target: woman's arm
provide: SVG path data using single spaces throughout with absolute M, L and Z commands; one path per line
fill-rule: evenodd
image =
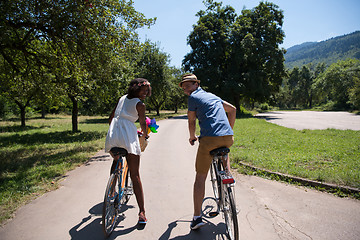
M 114 116 L 116 108 L 116 105 L 115 107 L 112 111 L 110 115 L 108 120 L 109 124 L 110 125 Z
M 145 136 L 145 138 L 148 138 L 147 130 L 146 119 L 145 110 L 146 112 L 146 107 L 144 103 L 140 102 L 138 102 L 136 106 L 137 111 L 138 113 L 140 126 L 142 131 Z

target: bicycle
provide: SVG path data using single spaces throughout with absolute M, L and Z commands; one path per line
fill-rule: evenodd
M 204 217 L 211 218 L 216 217 L 219 213 L 221 211 L 225 220 L 226 227 L 228 236 L 230 240 L 239 240 L 239 232 L 237 214 L 233 188 L 235 182 L 232 177 L 228 178 L 226 174 L 228 171 L 226 165 L 226 160 L 227 160 L 230 149 L 225 147 L 220 147 L 209 152 L 213 157 L 213 159 L 210 168 L 210 181 L 211 181 L 214 194 L 214 198 L 208 197 L 203 200 L 202 209 L 202 214 Z M 213 203 L 215 200 L 215 206 Z
M 110 151 L 114 157 L 119 156 L 119 158 L 117 161 L 115 169 L 111 174 L 107 184 L 103 205 L 102 220 L 102 224 L 104 233 L 106 237 L 110 236 L 114 229 L 117 223 L 117 218 L 122 206 L 125 205 L 133 194 L 132 183 L 128 173 L 128 166 L 125 157 L 127 154 L 127 150 L 123 148 L 113 147 Z

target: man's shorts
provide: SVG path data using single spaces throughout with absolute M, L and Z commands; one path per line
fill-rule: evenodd
M 205 136 L 200 138 L 199 143 L 198 152 L 197 152 L 195 168 L 197 173 L 202 173 L 207 174 L 209 170 L 212 160 L 212 156 L 210 155 L 210 151 L 221 147 L 226 147 L 231 148 L 229 147 L 233 145 L 234 139 L 232 135 L 228 135 L 226 136 L 217 136 L 213 137 L 209 136 Z

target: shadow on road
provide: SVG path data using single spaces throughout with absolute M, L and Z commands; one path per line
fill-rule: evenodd
M 225 224 L 223 223 L 219 223 L 218 225 L 214 225 L 214 224 L 206 220 L 205 219 L 206 225 L 200 229 L 193 231 L 191 231 L 189 227 L 189 233 L 185 235 L 178 236 L 170 238 L 171 234 L 172 231 L 177 227 L 178 223 L 184 223 L 190 226 L 190 221 L 178 220 L 168 223 L 168 227 L 164 233 L 160 236 L 159 240 L 193 240 L 197 239 L 218 240 L 223 240 L 227 239 L 227 237 L 225 233 Z
M 171 118 L 168 119 L 176 119 L 174 120 L 182 119 L 186 119 L 187 120 L 188 119 L 187 115 L 183 115 L 179 116 L 175 116 Z
M 90 215 L 82 219 L 81 222 L 69 230 L 70 235 L 72 240 L 81 240 L 104 239 L 104 234 L 102 228 L 101 222 L 102 214 L 103 203 L 101 202 L 92 207 L 89 211 Z M 136 225 L 129 228 L 121 229 L 125 227 L 120 225 L 125 218 L 124 212 L 129 209 L 135 207 L 131 205 L 126 205 L 122 207 L 122 208 L 118 217 L 116 226 L 114 231 L 108 239 L 116 239 L 116 237 L 121 235 L 125 235 L 135 230 L 141 230 L 144 229 Z

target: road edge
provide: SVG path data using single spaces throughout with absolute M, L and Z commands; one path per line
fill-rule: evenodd
M 314 187 L 318 189 L 324 189 L 331 192 L 335 192 L 339 191 L 343 192 L 347 194 L 360 194 L 360 189 L 352 187 L 333 184 L 317 181 L 303 178 L 290 175 L 272 171 L 265 169 L 253 166 L 253 165 L 240 161 L 236 163 L 247 168 L 249 168 L 255 171 L 259 171 L 270 175 L 274 175 L 279 177 L 279 179 L 290 182 L 296 182 L 301 184 L 305 186 L 309 186 Z

